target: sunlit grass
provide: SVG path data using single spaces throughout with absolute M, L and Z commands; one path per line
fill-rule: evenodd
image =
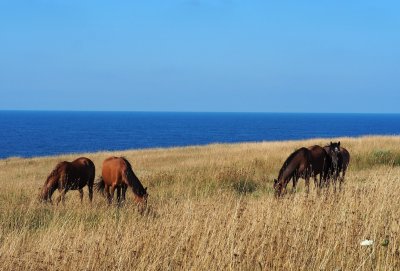
M 123 155 L 130 160 L 135 171 L 149 192 L 149 209 L 143 216 L 136 212 L 128 190 L 126 205 L 120 208 L 106 206 L 106 199 L 99 194 L 95 194 L 93 204 L 89 203 L 86 187 L 84 205 L 80 204 L 78 191 L 67 192 L 66 206 L 52 206 L 36 202 L 38 189 L 56 163 L 63 160 L 71 160 L 78 155 L 24 159 L 16 158 L 0 160 L 0 270 L 107 270 L 111 269 L 132 270 L 163 270 L 167 269 L 216 270 L 232 269 L 253 270 L 378 270 L 396 270 L 400 268 L 400 168 L 400 137 L 365 137 L 360 138 L 340 138 L 341 143 L 351 152 L 351 161 L 343 192 L 334 194 L 332 189 L 318 194 L 312 188 L 309 195 L 305 194 L 303 179 L 296 193 L 290 193 L 279 200 L 273 197 L 272 183 L 286 157 L 294 150 L 302 146 L 327 143 L 331 140 L 321 139 L 302 141 L 252 143 L 181 148 L 86 154 L 96 164 L 96 175 L 100 174 L 102 160 L 111 155 Z M 364 247 L 359 244 L 364 240 L 374 240 L 374 245 Z

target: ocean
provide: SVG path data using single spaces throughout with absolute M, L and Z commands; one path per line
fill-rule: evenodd
M 329 138 L 343 136 L 381 135 L 400 135 L 400 114 L 319 114 L 287 113 L 183 113 L 149 112 L 82 112 L 40 111 L 0 111 L 0 158 L 13 157 L 29 157 L 73 153 L 102 151 L 197 145 L 216 143 L 251 142 L 319 138 Z

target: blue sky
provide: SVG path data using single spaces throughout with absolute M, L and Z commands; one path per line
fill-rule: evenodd
M 183 0 L 157 1 L 25 0 L 0 0 L 0 109 L 47 110 L 113 110 L 146 111 L 325 112 L 377 112 L 381 113 L 400 112 L 400 3 L 393 1 L 288 1 Z

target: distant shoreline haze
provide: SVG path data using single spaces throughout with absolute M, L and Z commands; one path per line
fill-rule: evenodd
M 42 156 L 73 153 L 92 152 L 108 150 L 113 151 L 119 150 L 199 145 L 214 143 L 224 143 L 293 140 L 316 138 L 329 138 L 346 136 L 379 135 L 400 135 L 400 114 L 326 113 L 238 113 L 174 112 L 131 112 L 81 111 L 28 111 L 2 110 L 0 114 L 0 158 L 19 156 L 24 157 Z

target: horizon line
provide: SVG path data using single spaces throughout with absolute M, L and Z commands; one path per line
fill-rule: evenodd
M 229 113 L 236 114 L 240 114 L 238 113 L 245 114 L 357 114 L 361 115 L 363 114 L 386 115 L 396 115 L 400 114 L 400 112 L 298 112 L 270 111 L 184 111 L 162 110 L 102 110 L 77 110 L 55 109 L 57 110 L 51 109 L 0 109 L 0 112 L 58 112 L 85 113 L 83 112 L 91 113 L 89 112 L 98 113 L 208 113 L 219 114 L 217 113 L 225 114 Z

